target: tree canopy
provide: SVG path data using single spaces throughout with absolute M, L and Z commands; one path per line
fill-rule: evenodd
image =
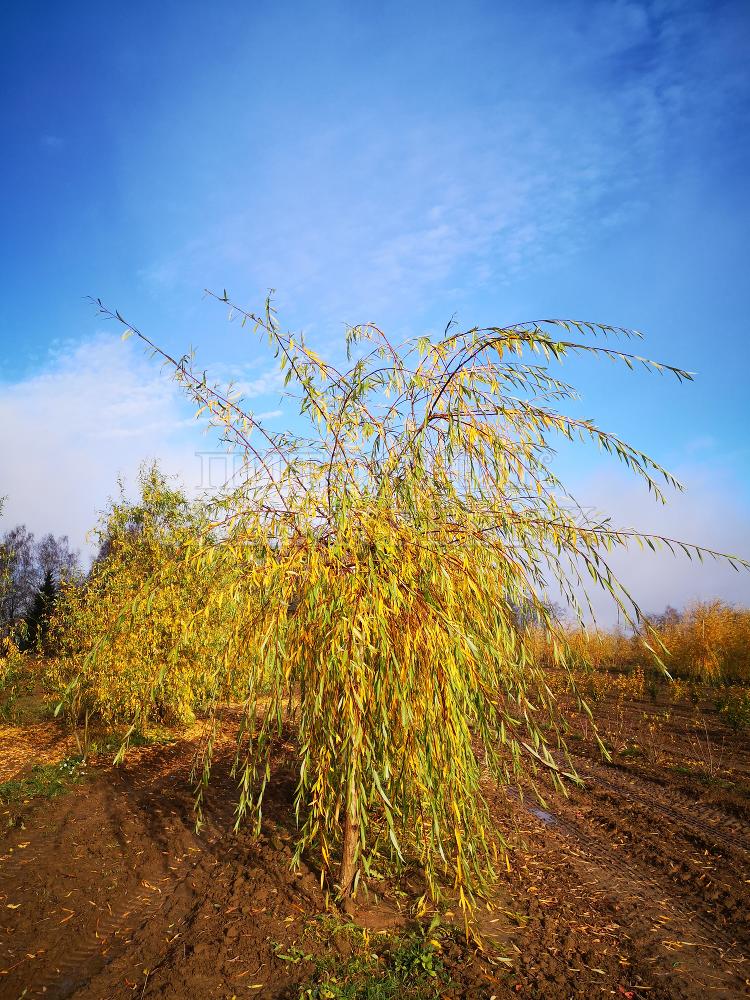
M 66 692 L 106 711 L 116 700 L 118 668 L 136 661 L 137 712 L 150 712 L 177 675 L 201 676 L 209 713 L 231 692 L 244 706 L 237 751 L 238 823 L 247 817 L 259 824 L 273 746 L 286 719 L 296 726 L 299 770 L 295 801 L 299 823 L 297 852 L 317 850 L 329 884 L 346 899 L 379 852 L 420 861 L 428 897 L 448 884 L 468 912 L 484 890 L 504 842 L 490 822 L 482 791 L 488 778 L 509 784 L 543 774 L 557 784 L 577 778 L 566 756 L 563 719 L 528 631 L 530 620 L 549 636 L 555 666 L 582 707 L 552 602 L 562 599 L 577 617 L 586 615 L 589 588 L 603 588 L 629 622 L 644 624 L 640 608 L 610 568 L 611 552 L 632 544 L 718 558 L 721 554 L 676 540 L 622 530 L 582 508 L 553 471 L 555 440 L 590 441 L 625 464 L 661 500 L 680 483 L 648 455 L 588 420 L 566 415 L 564 404 L 576 398 L 575 389 L 555 372 L 560 363 L 583 354 L 687 381 L 691 374 L 615 346 L 641 336 L 635 331 L 590 322 L 549 320 L 462 330 L 451 323 L 440 338 L 419 337 L 395 345 L 374 323 L 348 329 L 346 365 L 334 366 L 279 324 L 270 299 L 259 314 L 240 309 L 224 294 L 218 298 L 240 322 L 267 340 L 308 424 L 307 434 L 273 433 L 246 406 L 236 390 L 210 382 L 191 354 L 174 359 L 116 312 L 100 307 L 161 360 L 230 447 L 243 453 L 244 474 L 207 502 L 189 529 L 159 541 L 158 558 L 110 576 L 111 613 L 91 625 Z M 219 721 L 216 712 L 197 764 L 199 809 Z

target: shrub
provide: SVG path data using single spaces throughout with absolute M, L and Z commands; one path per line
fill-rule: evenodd
M 669 651 L 668 667 L 675 676 L 711 683 L 723 682 L 750 683 L 750 610 L 735 608 L 719 601 L 694 604 L 680 617 L 659 629 L 660 638 Z
M 743 689 L 738 691 L 728 691 L 722 694 L 716 701 L 716 708 L 721 718 L 735 733 L 750 728 L 750 692 Z
M 24 655 L 10 636 L 0 637 L 0 721 L 8 721 L 13 719 L 18 698 L 24 683 L 26 660 Z
M 226 647 L 227 621 L 233 610 L 227 604 L 220 610 L 207 598 L 207 588 L 220 587 L 221 560 L 215 561 L 210 572 L 200 572 L 195 562 L 182 556 L 188 539 L 197 537 L 206 526 L 204 512 L 189 504 L 181 492 L 170 487 L 165 477 L 154 466 L 141 470 L 139 502 L 130 502 L 122 495 L 103 516 L 99 529 L 100 554 L 84 584 L 70 582 L 63 584 L 49 628 L 47 642 L 52 654 L 45 667 L 47 688 L 58 702 L 69 690 L 71 698 L 67 709 L 77 717 L 87 713 L 100 716 L 106 723 L 132 722 L 137 732 L 151 722 L 191 722 L 208 703 L 232 693 L 232 679 L 238 672 L 221 669 Z M 208 604 L 212 608 L 201 629 L 191 628 L 192 619 L 205 613 Z

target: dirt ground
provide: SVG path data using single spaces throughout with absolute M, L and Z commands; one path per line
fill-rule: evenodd
M 445 938 L 441 955 L 452 980 L 445 997 L 504 997 L 733 998 L 747 995 L 750 975 L 750 746 L 723 726 L 709 709 L 604 700 L 595 707 L 605 738 L 615 751 L 611 764 L 602 761 L 583 723 L 570 741 L 586 789 L 548 798 L 544 809 L 532 798 L 491 789 L 492 814 L 516 845 L 497 889 L 494 909 L 481 914 L 484 953 L 455 935 Z M 291 872 L 293 749 L 287 746 L 268 800 L 262 837 L 231 833 L 234 787 L 229 775 L 230 743 L 220 746 L 205 830 L 195 834 L 188 777 L 194 746 L 186 740 L 132 749 L 121 768 L 111 768 L 108 758 L 93 758 L 83 779 L 58 798 L 31 800 L 14 812 L 0 807 L 0 998 L 38 997 L 101 1000 L 108 998 L 297 998 L 317 957 L 333 951 L 344 961 L 350 949 L 342 920 L 321 917 L 327 907 L 315 873 L 306 866 Z M 52 723 L 38 728 L 0 727 L 1 781 L 25 772 L 42 753 L 46 760 L 71 750 Z M 372 933 L 409 925 L 409 892 L 387 884 L 368 899 L 361 897 L 353 919 Z

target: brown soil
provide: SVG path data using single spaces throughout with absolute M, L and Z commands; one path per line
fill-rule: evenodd
M 31 761 L 35 764 L 53 763 L 71 753 L 76 753 L 75 740 L 55 722 L 41 722 L 30 726 L 15 726 L 0 724 L 0 783 L 10 780 L 25 770 Z
M 587 788 L 548 801 L 545 808 L 499 789 L 490 793 L 497 824 L 511 831 L 516 847 L 498 887 L 495 909 L 480 916 L 485 955 L 455 938 L 445 945 L 445 959 L 455 984 L 446 997 L 511 997 L 725 998 L 745 996 L 750 978 L 750 748 L 707 714 L 684 707 L 669 714 L 649 704 L 604 702 L 596 708 L 613 747 L 624 725 L 631 737 L 610 765 L 601 761 L 585 728 L 572 745 Z M 311 933 L 327 906 L 314 871 L 306 866 L 291 872 L 293 749 L 286 747 L 268 798 L 261 839 L 230 832 L 235 789 L 229 776 L 230 744 L 223 744 L 209 794 L 208 824 L 199 836 L 193 830 L 192 799 L 187 781 L 194 745 L 183 741 L 132 750 L 122 768 L 112 769 L 105 760 L 93 761 L 88 778 L 58 799 L 28 803 L 18 824 L 0 842 L 0 999 L 39 996 L 85 1000 L 126 997 L 192 1000 L 213 997 L 297 997 L 299 984 L 310 979 L 312 963 L 300 957 L 331 949 L 347 957 L 346 937 Z M 408 901 L 391 886 L 377 898 L 361 899 L 353 919 L 374 931 L 408 923 Z M 491 961 L 498 949 L 513 962 L 511 967 Z M 21 746 L 8 728 L 4 739 Z M 7 747 L 0 732 L 0 760 Z

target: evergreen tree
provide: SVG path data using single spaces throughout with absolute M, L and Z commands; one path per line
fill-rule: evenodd
M 26 617 L 26 636 L 24 642 L 24 648 L 43 650 L 46 644 L 49 622 L 56 601 L 58 589 L 52 570 L 47 568 L 42 584 L 38 589 L 35 595 L 29 612 Z
M 0 637 L 11 636 L 27 648 L 35 643 L 24 637 L 23 633 L 32 619 L 39 592 L 45 592 L 48 575 L 53 592 L 63 582 L 76 579 L 79 573 L 77 552 L 71 551 L 67 536 L 56 537 L 49 533 L 38 540 L 24 525 L 18 525 L 0 536 Z

